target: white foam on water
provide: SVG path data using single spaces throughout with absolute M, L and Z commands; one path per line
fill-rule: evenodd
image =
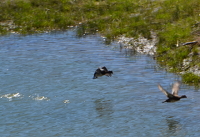
M 0 98 L 6 98 L 10 100 L 8 101 L 12 101 L 13 98 L 22 98 L 24 96 L 22 94 L 18 93 L 10 93 L 8 94 L 7 94 L 0 96 Z
M 70 101 L 68 100 L 64 100 L 63 103 L 70 103 Z
M 30 97 L 34 100 L 42 101 L 43 100 L 49 101 L 50 99 L 48 97 L 36 95 L 32 95 L 34 96 L 28 96 Z

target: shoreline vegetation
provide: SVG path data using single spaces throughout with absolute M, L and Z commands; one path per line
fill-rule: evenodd
M 140 50 L 146 48 L 144 44 L 150 42 L 150 49 L 154 50 L 151 52 L 158 63 L 170 72 L 181 74 L 183 82 L 197 86 L 200 82 L 200 5 L 200 0 L 176 0 L 178 1 L 170 0 L 41 0 L 1 0 L 0 5 L 0 35 L 4 35 L 12 33 L 27 34 L 39 33 L 47 31 L 60 30 L 66 30 L 77 25 L 77 35 L 80 36 L 88 35 L 98 33 L 106 37 L 108 43 L 114 40 L 120 40 L 129 46 L 134 47 L 140 45 Z M 183 44 L 191 41 L 197 41 L 192 44 Z

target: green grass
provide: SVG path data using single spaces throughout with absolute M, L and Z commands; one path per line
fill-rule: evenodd
M 193 84 L 199 87 L 200 77 L 197 76 L 192 73 L 187 73 L 182 75 L 183 81 L 184 82 L 188 84 L 192 84 L 193 86 Z
M 187 47 L 176 47 L 176 42 L 182 43 L 194 40 L 195 36 L 190 34 L 191 32 L 200 30 L 200 25 L 198 24 L 200 21 L 200 0 L 159 0 L 155 1 L 147 0 L 11 0 L 13 1 L 5 0 L 0 3 L 0 24 L 4 24 L 0 25 L 0 35 L 8 34 L 12 31 L 23 34 L 39 33 L 44 31 L 59 30 L 65 30 L 73 26 L 78 26 L 77 33 L 80 37 L 87 34 L 99 33 L 107 37 L 108 41 L 111 41 L 122 35 L 129 37 L 137 37 L 141 35 L 147 38 L 151 38 L 151 30 L 158 34 L 159 41 L 157 45 L 157 59 L 160 64 L 168 67 L 173 72 L 182 72 L 182 62 L 192 51 L 196 51 L 198 47 L 194 47 L 192 50 Z M 197 55 L 195 53 L 193 57 L 194 61 L 190 65 L 198 64 L 200 63 Z M 4 25 L 8 21 L 13 21 L 12 25 Z M 186 81 L 189 82 L 190 78 Z

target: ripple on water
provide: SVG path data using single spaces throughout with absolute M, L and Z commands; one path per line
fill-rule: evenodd
M 43 101 L 41 100 L 48 101 L 50 100 L 50 98 L 43 96 L 36 95 L 35 95 L 28 96 L 34 100 Z
M 68 100 L 64 100 L 63 103 L 70 103 L 70 101 Z
M 0 96 L 0 98 L 6 98 L 10 101 L 12 101 L 14 97 L 15 98 L 23 98 L 23 95 L 19 93 L 11 93 L 7 94 Z

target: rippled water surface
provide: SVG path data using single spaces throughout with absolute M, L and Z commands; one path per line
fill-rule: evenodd
M 189 97 L 174 103 L 161 103 L 166 99 L 165 95 L 158 90 L 157 83 L 160 83 L 165 89 L 170 90 L 171 84 L 176 80 L 180 80 L 179 76 L 166 72 L 160 68 L 152 58 L 145 55 L 136 54 L 133 52 L 125 50 L 120 51 L 118 43 L 107 46 L 103 44 L 103 39 L 98 36 L 90 36 L 83 38 L 77 38 L 73 31 L 24 36 L 14 35 L 0 37 L 0 104 L 0 135 L 4 137 L 11 137 L 15 136 L 26 137 L 33 137 L 72 136 L 97 137 L 95 136 L 109 137 L 113 136 L 134 137 L 148 136 L 155 137 L 167 137 L 171 136 L 178 137 L 200 137 L 200 99 L 199 90 L 182 84 L 180 94 L 184 94 Z M 105 66 L 114 72 L 113 77 L 108 77 L 104 76 L 97 79 L 92 79 L 94 72 L 100 66 Z

